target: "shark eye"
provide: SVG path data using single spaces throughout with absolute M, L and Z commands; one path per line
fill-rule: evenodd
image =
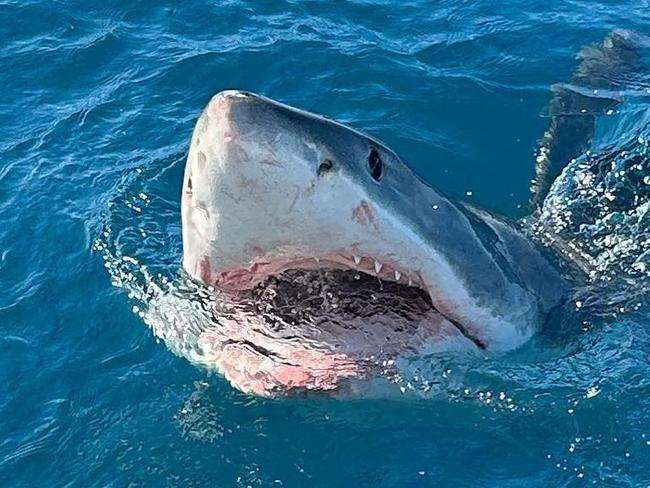
M 318 176 L 320 176 L 325 173 L 329 171 L 333 168 L 333 162 L 329 159 L 324 159 L 320 165 L 317 172 Z
M 372 149 L 368 157 L 368 166 L 370 174 L 375 181 L 379 182 L 381 178 L 383 169 L 383 164 L 379 154 L 375 149 Z

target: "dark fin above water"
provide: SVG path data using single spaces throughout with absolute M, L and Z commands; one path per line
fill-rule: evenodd
M 617 30 L 608 35 L 603 41 L 586 47 L 577 55 L 581 62 L 569 83 L 552 86 L 553 96 L 549 106 L 550 126 L 541 139 L 536 161 L 536 174 L 532 186 L 531 206 L 535 209 L 541 206 L 553 182 L 569 162 L 582 154 L 589 148 L 594 136 L 596 117 L 613 109 L 622 101 L 623 92 L 644 70 L 635 34 L 629 31 Z

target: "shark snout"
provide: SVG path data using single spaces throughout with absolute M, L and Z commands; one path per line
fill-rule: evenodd
M 235 118 L 235 108 L 238 104 L 249 103 L 259 97 L 249 93 L 236 90 L 225 90 L 213 96 L 199 118 L 192 138 L 183 188 L 183 195 L 194 206 L 209 198 L 213 190 L 211 183 L 214 179 L 215 172 L 222 172 L 224 166 L 242 162 L 248 160 L 245 148 L 241 146 L 240 129 Z
M 224 90 L 213 96 L 208 105 L 206 111 L 211 115 L 221 118 L 229 118 L 233 105 L 243 102 L 249 102 L 257 97 L 250 93 L 237 90 Z

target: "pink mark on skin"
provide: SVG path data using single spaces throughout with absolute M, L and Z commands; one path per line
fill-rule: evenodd
M 197 262 L 198 272 L 198 276 L 202 282 L 208 284 L 212 284 L 213 280 L 212 272 L 209 260 L 207 257 L 203 257 Z
M 230 106 L 230 101 L 228 97 L 221 95 L 223 94 L 218 94 L 212 98 L 209 104 L 209 111 L 213 114 L 219 116 L 223 114 L 224 112 L 229 110 Z
M 314 390 L 325 391 L 337 389 L 342 381 L 352 378 L 361 378 L 364 374 L 363 368 L 352 358 L 326 350 L 311 350 L 308 345 L 297 342 L 276 340 L 256 331 L 260 326 L 255 327 L 257 318 L 233 317 L 220 317 L 220 328 L 204 332 L 199 340 L 208 360 L 217 365 L 228 380 L 241 391 L 261 396 L 272 396 L 299 390 Z M 269 352 L 272 356 L 267 356 L 248 344 L 253 344 Z
M 220 94 L 213 97 L 204 115 L 205 119 L 205 126 L 207 127 L 210 122 L 217 127 L 218 134 L 221 136 L 221 140 L 225 142 L 229 142 L 237 138 L 239 134 L 230 117 L 232 100 L 229 96 L 224 96 Z M 210 115 L 214 117 L 213 121 L 211 121 L 209 117 Z
M 359 205 L 352 210 L 352 219 L 362 225 L 366 225 L 371 224 L 376 227 L 375 218 L 375 213 L 374 209 L 370 203 L 364 200 L 362 200 Z

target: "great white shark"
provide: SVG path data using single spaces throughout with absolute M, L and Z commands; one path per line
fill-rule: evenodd
M 570 285 L 542 251 L 509 220 L 461 202 L 452 201 L 415 174 L 393 151 L 376 139 L 336 121 L 246 91 L 226 90 L 214 95 L 198 119 L 191 140 L 182 189 L 183 267 L 192 278 L 233 299 L 256 289 L 273 277 L 327 271 L 333 284 L 361 274 L 406 293 L 417 292 L 426 305 L 408 317 L 417 327 L 393 327 L 404 318 L 392 316 L 386 311 L 351 320 L 355 327 L 326 328 L 306 338 L 295 324 L 285 324 L 282 334 L 262 326 L 262 314 L 215 316 L 222 328 L 200 339 L 216 367 L 241 391 L 270 396 L 300 390 L 336 390 L 346 381 L 373 375 L 373 369 L 366 366 L 371 357 L 391 361 L 402 354 L 430 350 L 451 337 L 471 350 L 508 351 L 523 344 L 542 327 L 550 312 L 565 300 Z M 549 176 L 555 170 L 549 162 L 554 132 L 570 138 L 571 131 L 578 132 L 584 145 L 593 121 L 588 118 L 563 120 L 560 112 L 553 117 L 552 134 L 545 137 L 538 161 L 538 185 L 547 189 Z M 582 61 L 582 73 L 620 54 L 609 39 Z M 572 90 L 556 89 L 556 105 L 580 104 Z

